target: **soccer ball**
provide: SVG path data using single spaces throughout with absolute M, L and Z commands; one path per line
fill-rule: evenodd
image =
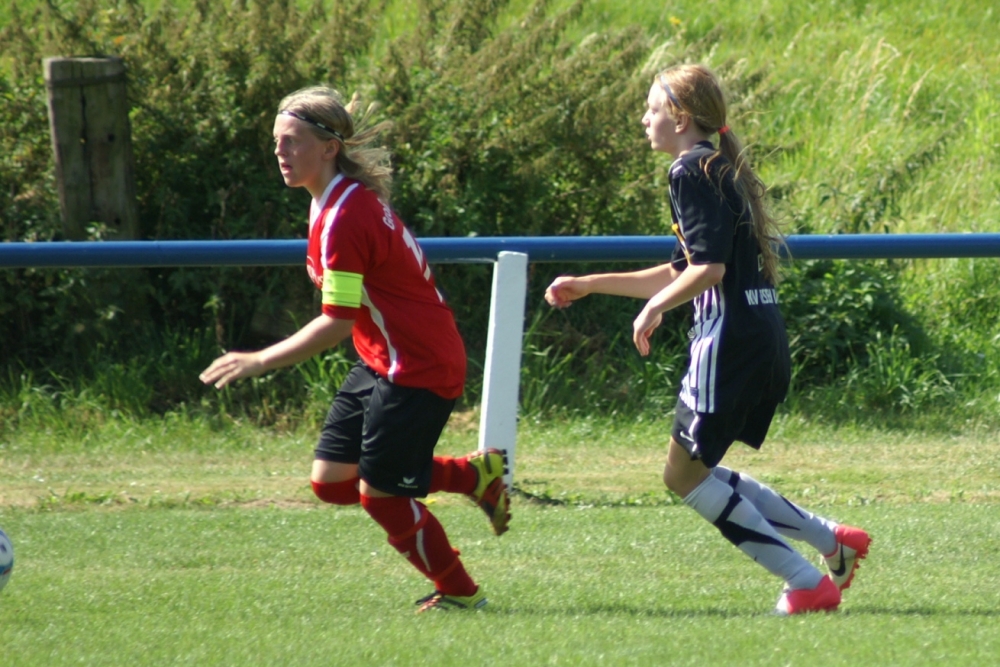
M 0 528 L 0 591 L 5 587 L 11 575 L 14 563 L 14 558 L 13 547 L 7 535 Z

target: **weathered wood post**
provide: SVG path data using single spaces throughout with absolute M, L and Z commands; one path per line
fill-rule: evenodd
M 56 167 L 64 234 L 69 241 L 87 238 L 87 226 L 95 222 L 103 222 L 116 240 L 134 240 L 140 238 L 135 192 L 131 138 L 126 97 L 125 66 L 121 58 L 45 58 L 44 65 L 51 135 Z

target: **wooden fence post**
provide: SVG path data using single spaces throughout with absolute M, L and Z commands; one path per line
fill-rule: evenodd
M 119 58 L 44 58 L 50 126 L 65 238 L 72 240 L 87 239 L 87 226 L 95 222 L 104 223 L 115 240 L 135 240 L 141 238 L 137 212 L 131 141 L 126 95 L 124 62 Z

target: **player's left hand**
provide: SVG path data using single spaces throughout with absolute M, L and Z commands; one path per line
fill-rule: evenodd
M 633 341 L 637 349 L 641 356 L 647 356 L 650 351 L 650 338 L 653 332 L 659 327 L 662 322 L 662 314 L 658 313 L 654 315 L 645 307 L 637 317 L 633 324 Z
M 264 372 L 264 366 L 257 352 L 229 352 L 216 360 L 198 376 L 204 384 L 213 384 L 217 388 L 221 389 L 233 381 L 242 378 L 258 376 Z

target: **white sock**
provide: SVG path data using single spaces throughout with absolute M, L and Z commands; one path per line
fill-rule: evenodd
M 824 556 L 833 553 L 837 547 L 836 538 L 833 531 L 837 524 L 822 517 L 812 514 L 789 501 L 785 497 L 747 475 L 718 465 L 712 472 L 715 477 L 724 482 L 754 505 L 760 514 L 782 535 L 789 538 L 804 541 L 809 544 Z
M 710 475 L 683 500 L 704 518 L 717 527 L 726 538 L 746 554 L 769 571 L 785 580 L 791 589 L 812 589 L 819 584 L 823 575 L 777 533 L 752 504 L 727 484 Z

